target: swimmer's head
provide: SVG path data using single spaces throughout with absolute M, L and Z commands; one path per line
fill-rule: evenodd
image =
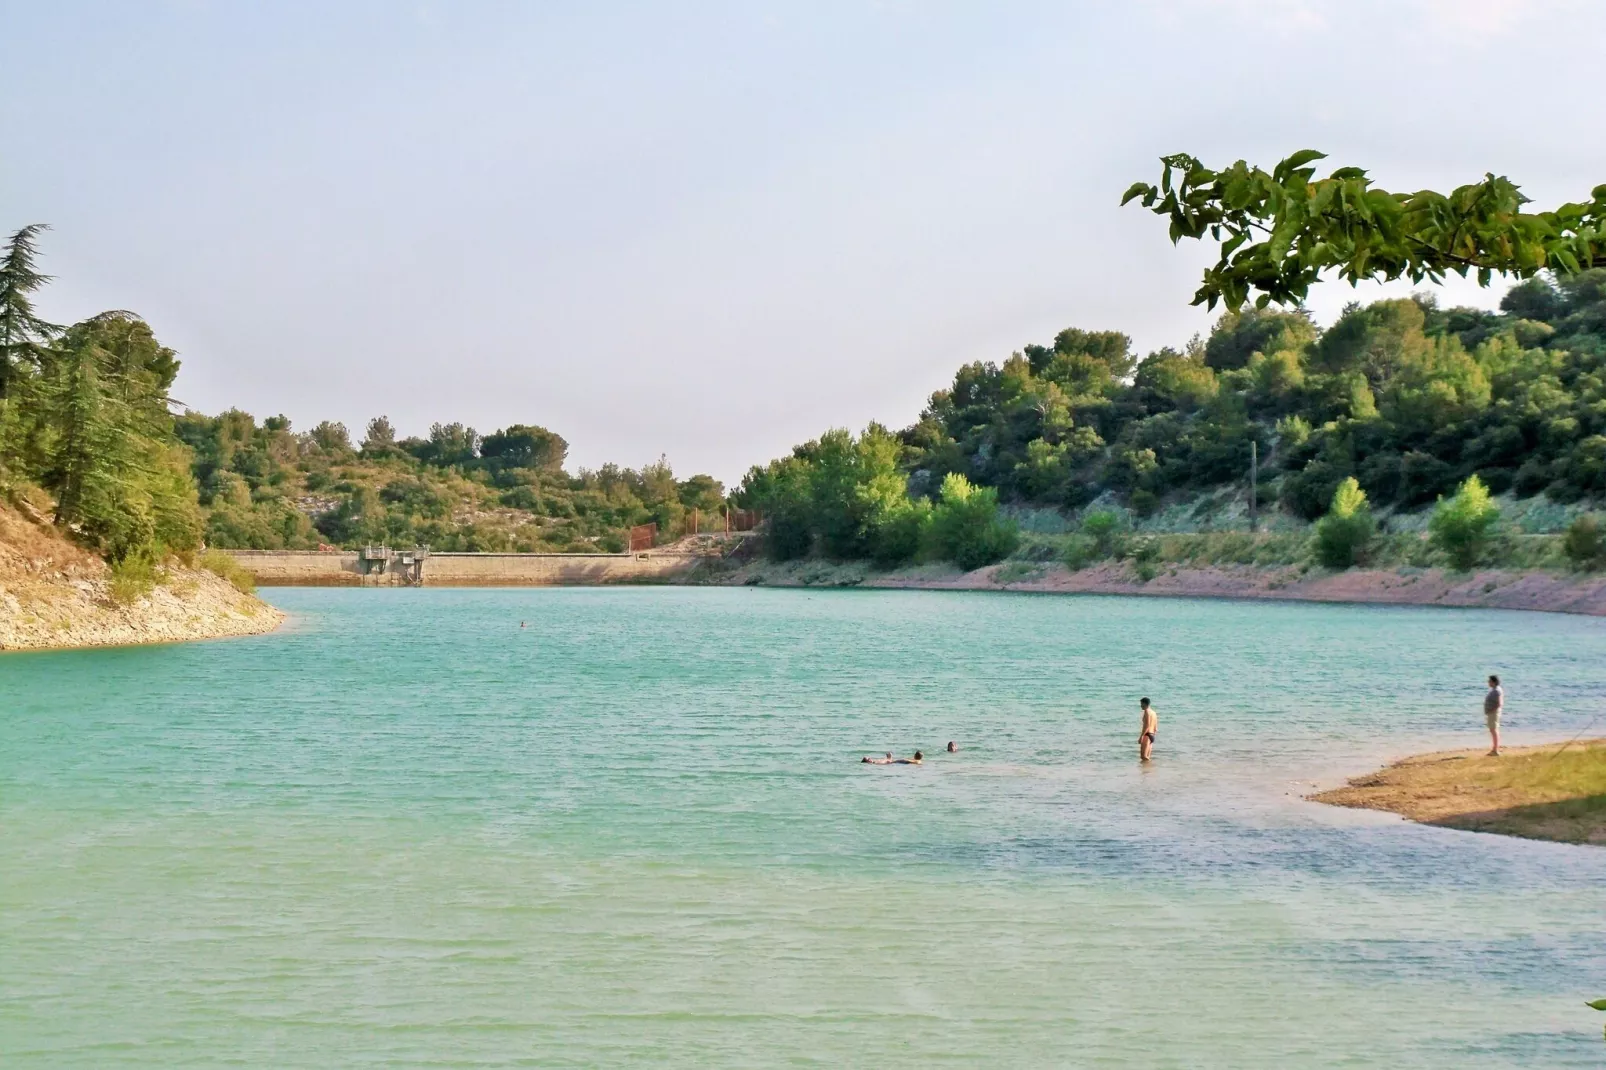
M 1147 709 L 1150 705 L 1150 700 L 1147 696 L 1140 699 L 1140 708 Z
M 948 741 L 946 750 L 950 753 L 957 752 L 958 749 L 956 745 L 953 741 Z
M 1498 675 L 1491 674 L 1488 678 L 1489 683 L 1491 687 L 1497 687 L 1501 684 Z
M 923 759 L 923 755 L 922 752 L 917 750 L 914 754 L 914 760 L 919 761 Z

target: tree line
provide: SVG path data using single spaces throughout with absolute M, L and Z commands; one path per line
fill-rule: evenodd
M 1252 448 L 1260 459 L 1259 498 L 1304 521 L 1324 516 L 1347 480 L 1377 507 L 1409 512 L 1456 493 L 1473 476 L 1488 492 L 1572 503 L 1606 497 L 1606 267 L 1569 275 L 1532 277 L 1507 292 L 1498 311 L 1439 307 L 1430 295 L 1352 304 L 1324 331 L 1301 309 L 1248 308 L 1222 314 L 1208 335 L 1138 357 L 1122 332 L 1066 329 L 1047 344 L 1025 346 L 1001 362 L 970 363 L 932 397 L 916 423 L 896 434 L 874 425 L 857 438 L 838 429 L 748 473 L 735 497 L 772 517 L 772 553 L 781 559 L 807 553 L 899 563 L 943 552 L 918 532 L 948 497 L 955 476 L 997 503 L 1075 511 L 1114 506 L 1142 518 L 1169 506 L 1193 505 L 1193 519 L 1209 526 L 1212 492 L 1246 482 Z M 1006 535 L 979 539 L 995 561 L 1011 541 Z M 996 512 L 978 530 L 1009 526 Z
M 216 416 L 187 413 L 176 421 L 176 432 L 191 452 L 210 545 L 227 548 L 312 548 L 324 543 L 347 547 L 365 544 L 422 545 L 457 551 L 623 551 L 630 526 L 652 523 L 669 539 L 686 530 L 695 511 L 705 526 L 716 519 L 726 501 L 723 486 L 707 474 L 678 480 L 665 459 L 635 470 L 611 464 L 570 475 L 564 468 L 569 445 L 560 434 L 536 425 L 516 424 L 485 435 L 461 423 L 435 423 L 426 436 L 398 437 L 388 417 L 370 419 L 359 443 L 341 423 L 325 422 L 298 434 L 284 415 L 258 421 L 248 413 L 233 410 Z
M 428 544 L 443 550 L 623 551 L 630 526 L 654 522 L 667 538 L 686 530 L 694 513 L 711 523 L 726 503 L 723 486 L 707 474 L 678 479 L 665 459 L 634 469 L 609 464 L 571 476 L 565 469 L 568 445 L 561 435 L 535 424 L 515 424 L 485 435 L 460 423 L 436 423 L 425 436 L 400 437 L 386 417 L 372 419 L 357 443 L 343 424 L 327 421 L 299 433 L 282 414 L 259 420 L 237 409 L 213 417 L 187 411 L 175 416 L 170 391 L 181 362 L 138 315 L 110 310 L 67 327 L 47 322 L 35 310 L 35 295 L 50 279 L 37 268 L 39 238 L 46 228 L 34 224 L 13 233 L 0 252 L 0 492 L 51 520 L 125 572 L 146 574 L 171 555 L 189 556 L 202 547 L 315 549 L 321 545 Z

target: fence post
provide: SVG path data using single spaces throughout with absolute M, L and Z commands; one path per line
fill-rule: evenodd
M 1251 534 L 1258 531 L 1258 510 L 1257 506 L 1258 486 L 1258 441 L 1251 440 L 1251 460 L 1249 498 L 1249 522 Z

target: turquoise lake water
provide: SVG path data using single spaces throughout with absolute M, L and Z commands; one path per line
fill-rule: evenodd
M 497 590 L 268 590 L 294 619 L 274 636 L 166 647 L 0 656 L 0 1066 L 974 1065 L 1105 1067 L 1601 1067 L 1601 1017 L 1581 1002 L 1606 995 L 1606 850 L 1451 832 L 1299 801 L 1300 794 L 1415 749 L 1482 744 L 1482 677 L 1506 677 L 1510 742 L 1570 737 L 1606 707 L 1606 620 L 1479 611 L 930 592 L 638 588 Z M 1162 715 L 1156 763 L 1136 764 L 1137 697 L 1148 694 Z M 863 753 L 928 753 L 925 767 L 862 767 Z

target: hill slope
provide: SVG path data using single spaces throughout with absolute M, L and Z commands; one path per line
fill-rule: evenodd
M 57 530 L 0 505 L 0 650 L 9 650 L 154 643 L 253 634 L 270 631 L 283 620 L 283 614 L 210 571 L 169 563 L 149 592 L 121 602 L 113 596 L 113 576 L 104 561 L 65 539 Z

